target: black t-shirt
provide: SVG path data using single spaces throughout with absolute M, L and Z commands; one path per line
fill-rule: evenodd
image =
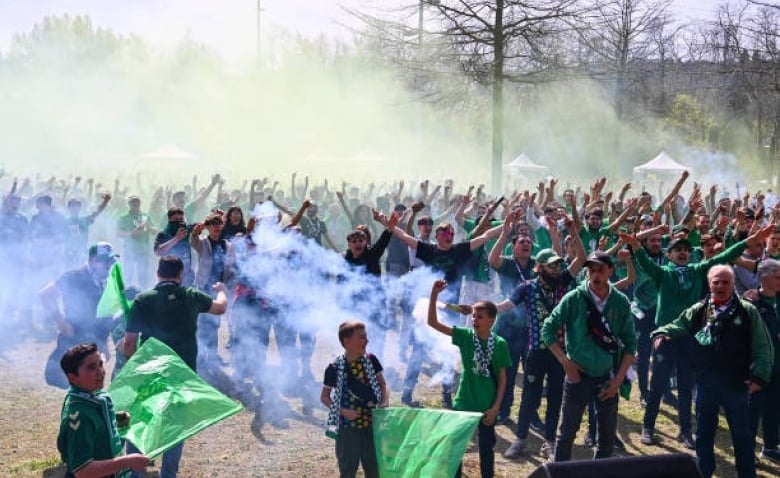
M 437 245 L 418 242 L 416 252 L 416 257 L 434 269 L 443 273 L 446 281 L 453 284 L 459 281 L 462 275 L 462 271 L 471 257 L 471 249 L 469 241 L 453 244 L 449 250 L 441 250 Z
M 103 286 L 94 279 L 86 265 L 81 268 L 69 271 L 63 274 L 55 283 L 56 288 L 61 292 L 65 320 L 76 328 L 76 332 L 93 329 L 100 324 L 96 316 L 97 306 L 103 291 Z

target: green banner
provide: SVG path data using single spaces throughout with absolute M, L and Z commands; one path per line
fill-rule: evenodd
M 122 436 L 131 442 L 147 457 L 153 458 L 193 435 L 241 410 L 242 406 L 227 397 L 205 382 L 168 346 L 151 337 L 131 357 L 111 384 L 109 390 L 116 411 L 125 410 L 131 413 L 130 426 L 119 431 Z
M 373 410 L 373 430 L 380 475 L 384 478 L 453 478 L 483 414 L 477 413 L 427 409 L 403 408 L 379 408 Z
M 125 295 L 125 289 L 121 266 L 118 262 L 115 262 L 110 269 L 109 274 L 106 280 L 106 284 L 97 306 L 96 317 L 101 318 L 115 318 L 124 315 L 126 320 L 130 308 L 130 304 Z

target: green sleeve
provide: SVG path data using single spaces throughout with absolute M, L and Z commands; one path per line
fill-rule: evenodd
M 69 471 L 75 472 L 87 465 L 91 462 L 95 460 L 95 439 L 97 432 L 95 425 L 88 415 L 82 410 L 76 408 L 69 414 L 65 431 L 65 438 L 66 446 L 64 458 L 66 462 Z
M 773 345 L 767 328 L 759 313 L 754 307 L 750 307 L 748 311 L 751 321 L 751 347 L 752 353 L 751 370 L 750 377 L 762 385 L 766 384 L 771 380 L 773 367 L 774 354 Z
M 701 243 L 701 232 L 697 229 L 692 229 L 687 236 L 688 241 L 690 242 L 693 247 L 700 247 Z
M 637 263 L 649 278 L 650 277 L 653 281 L 658 289 L 663 279 L 664 271 L 662 267 L 651 260 L 648 256 L 644 248 L 645 247 L 640 247 L 638 251 L 634 251 L 634 255 Z
M 651 334 L 651 339 L 658 335 L 665 335 L 673 339 L 685 336 L 690 334 L 692 330 L 693 319 L 702 306 L 701 304 L 697 303 L 683 311 L 676 319 L 669 323 L 654 330 Z
M 623 351 L 632 355 L 636 354 L 637 348 L 637 334 L 635 326 L 635 323 L 631 314 L 627 312 L 626 316 L 626 320 L 623 321 L 623 325 L 619 334 L 620 339 L 623 344 Z M 628 310 L 628 305 L 626 305 L 626 309 Z
M 695 264 L 691 264 L 691 267 L 695 269 L 700 268 L 706 273 L 713 265 L 720 264 L 727 264 L 732 262 L 740 257 L 744 251 L 746 246 L 746 242 L 741 240 L 724 251 L 705 261 Z
M 193 288 L 189 289 L 192 298 L 195 304 L 196 309 L 201 312 L 207 312 L 211 308 L 212 302 L 212 298 L 208 295 L 203 292 Z
M 508 346 L 506 341 L 502 338 L 498 337 L 492 363 L 493 369 L 495 373 L 499 372 L 501 368 L 509 368 L 512 364 Z
M 730 247 L 736 243 L 736 235 L 734 234 L 734 230 L 732 227 L 728 227 L 725 232 L 724 235 L 724 244 L 726 247 Z

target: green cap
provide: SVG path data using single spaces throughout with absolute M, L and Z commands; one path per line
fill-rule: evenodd
M 546 248 L 539 251 L 536 256 L 535 259 L 537 263 L 546 264 L 550 264 L 558 262 L 564 259 L 557 255 L 553 249 L 549 248 Z

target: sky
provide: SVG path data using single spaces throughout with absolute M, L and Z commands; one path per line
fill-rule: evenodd
M 135 33 L 154 45 L 169 47 L 188 36 L 215 49 L 227 60 L 238 59 L 255 53 L 258 0 L 0 0 L 0 51 L 6 52 L 14 33 L 30 31 L 35 23 L 45 16 L 65 13 L 88 15 L 96 26 L 106 27 L 123 34 Z M 346 38 L 350 35 L 344 25 L 350 22 L 349 16 L 342 11 L 342 6 L 352 8 L 390 8 L 396 5 L 414 4 L 415 0 L 259 0 L 262 8 L 260 28 L 268 32 L 278 27 L 313 37 L 322 34 Z M 719 0 L 674 0 L 673 11 L 680 20 L 709 18 Z

